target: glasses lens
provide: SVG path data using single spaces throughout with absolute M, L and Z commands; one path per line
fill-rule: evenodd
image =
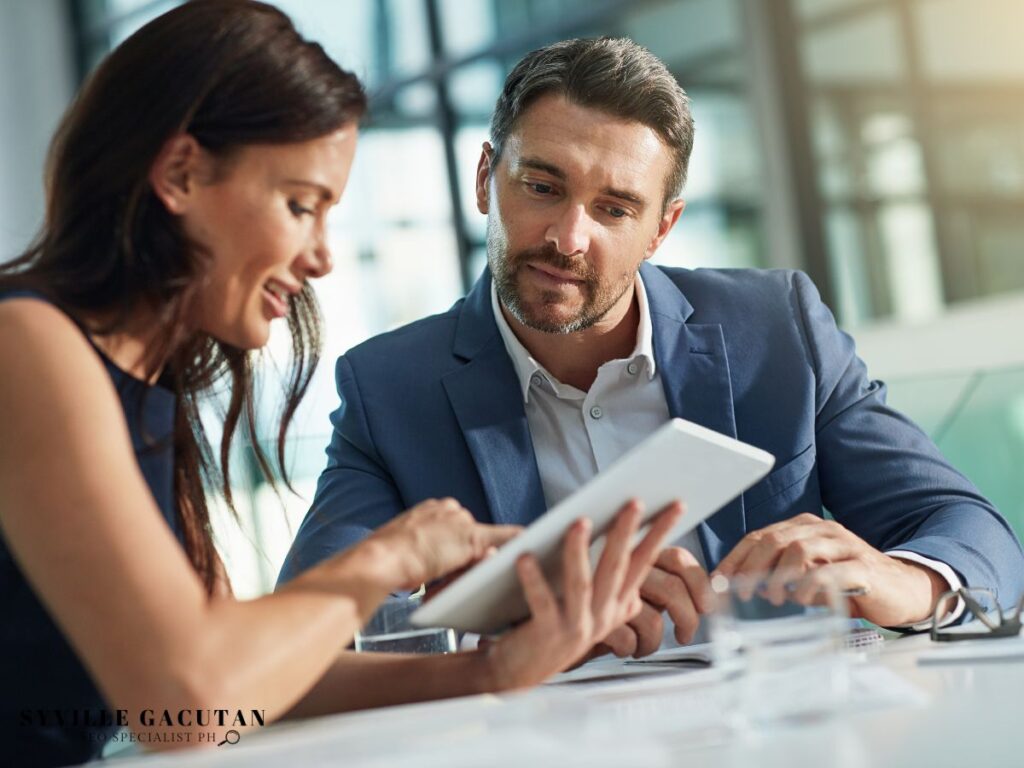
M 1003 624 L 1003 618 L 994 593 L 989 589 L 968 588 L 960 591 L 960 595 L 965 604 L 965 608 L 979 623 L 992 630 L 998 629 Z M 978 631 L 983 628 L 977 627 Z

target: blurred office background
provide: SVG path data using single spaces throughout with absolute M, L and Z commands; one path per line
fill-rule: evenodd
M 873 375 L 889 381 L 891 402 L 911 414 L 1024 533 L 1024 139 L 1024 5 L 1018 0 L 279 0 L 302 30 L 366 82 L 373 101 L 348 190 L 330 222 L 335 271 L 317 285 L 327 325 L 327 345 L 319 373 L 292 433 L 291 464 L 298 496 L 276 497 L 254 472 L 236 471 L 241 529 L 220 519 L 218 535 L 240 594 L 267 591 L 313 494 L 330 428 L 327 416 L 336 405 L 332 362 L 338 354 L 371 335 L 447 307 L 471 285 L 484 265 L 484 219 L 474 210 L 473 171 L 503 76 L 522 53 L 571 36 L 627 35 L 662 57 L 692 97 L 697 130 L 684 216 L 655 259 L 660 263 L 691 267 L 796 267 L 809 272 L 844 328 L 854 335 Z M 177 4 L 172 0 L 0 0 L 0 260 L 14 256 L 34 234 L 42 212 L 41 171 L 48 137 L 77 86 L 106 52 L 145 21 Z M 273 339 L 262 411 L 267 438 L 274 434 L 275 373 L 288 349 L 279 334 Z M 251 453 L 240 444 L 237 460 L 252 470 Z

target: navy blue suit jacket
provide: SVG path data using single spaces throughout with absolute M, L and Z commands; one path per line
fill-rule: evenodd
M 652 316 L 654 353 L 670 413 L 769 451 L 777 460 L 774 472 L 700 526 L 699 535 L 711 570 L 746 533 L 804 512 L 829 511 L 836 520 L 880 550 L 905 549 L 950 564 L 966 585 L 996 588 L 1001 604 L 1016 600 L 1024 587 L 1024 554 L 1010 526 L 968 480 L 947 463 L 930 439 L 909 420 L 885 405 L 885 385 L 868 379 L 850 337 L 839 330 L 809 278 L 792 271 L 668 269 L 645 264 L 641 268 Z M 482 522 L 529 524 L 546 509 L 519 383 L 492 315 L 489 272 L 485 272 L 467 297 L 447 311 L 360 344 L 338 359 L 336 373 L 341 405 L 331 417 L 334 429 L 315 499 L 281 571 L 282 581 L 356 542 L 405 509 L 431 497 L 454 496 Z

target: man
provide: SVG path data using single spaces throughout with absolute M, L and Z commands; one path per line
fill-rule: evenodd
M 646 264 L 677 221 L 694 131 L 687 97 L 659 59 L 626 39 L 565 41 L 530 54 L 508 75 L 475 176 L 478 209 L 487 216 L 488 269 L 465 299 L 446 312 L 368 341 L 337 360 L 340 406 L 317 495 L 282 571 L 282 580 L 355 542 L 402 510 L 428 497 L 454 496 L 483 521 L 527 524 L 567 496 L 670 418 L 679 416 L 770 451 L 778 459 L 774 472 L 662 555 L 644 590 L 641 615 L 605 641 L 617 655 L 645 655 L 661 644 L 664 611 L 675 625 L 676 640 L 688 643 L 708 609 L 708 570 L 727 575 L 776 571 L 811 573 L 866 592 L 850 602 L 854 613 L 884 626 L 926 628 L 940 594 L 963 585 L 992 587 L 1007 605 L 1020 594 L 1024 577 L 1022 549 L 1004 520 L 916 427 L 884 404 L 885 386 L 868 380 L 850 338 L 839 331 L 806 275 L 788 271 L 663 269 Z M 939 609 L 945 624 L 962 617 L 961 601 L 947 600 Z

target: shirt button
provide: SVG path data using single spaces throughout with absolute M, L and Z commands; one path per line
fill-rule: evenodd
M 593 406 L 590 410 L 590 415 L 595 419 L 599 419 L 602 417 L 603 413 L 602 409 L 598 406 Z
M 638 373 L 639 367 L 636 362 L 630 362 L 626 368 L 627 372 L 631 375 L 635 375 Z
M 543 380 L 541 374 L 534 374 L 531 378 L 531 384 L 535 386 L 540 386 Z

